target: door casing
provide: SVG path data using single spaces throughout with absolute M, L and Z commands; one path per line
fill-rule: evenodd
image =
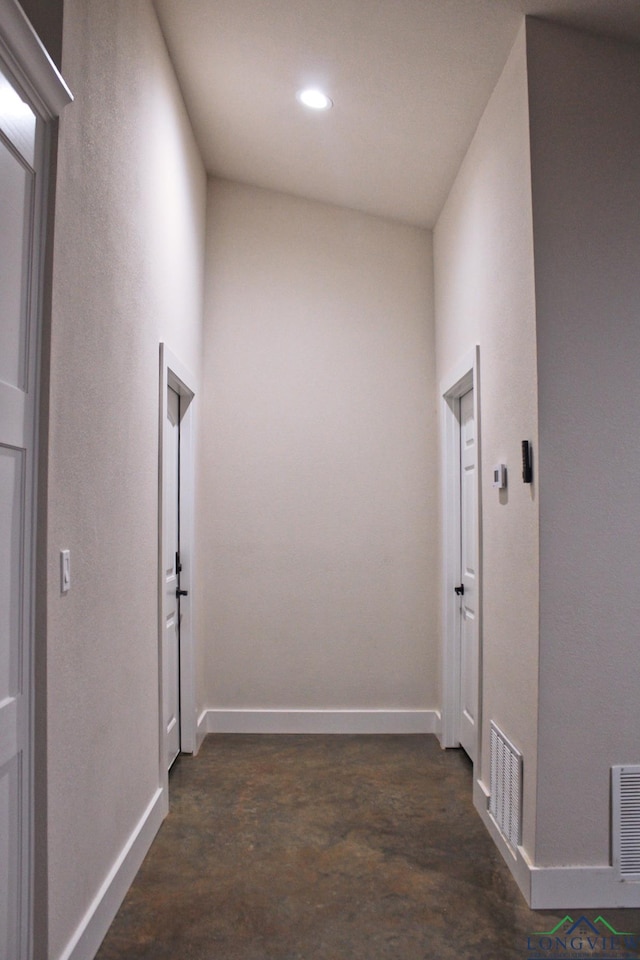
M 459 688 L 461 697 L 458 718 L 458 736 L 461 746 L 474 761 L 476 749 L 479 652 L 476 610 L 477 584 L 476 570 L 477 554 L 476 546 L 477 526 L 476 520 L 478 492 L 477 481 L 477 462 L 476 427 L 474 415 L 474 391 L 470 390 L 457 400 L 460 435 L 460 478 L 459 493 L 461 517 L 460 542 L 460 567 L 458 573 L 458 584 L 462 584 L 463 592 L 459 599 L 458 633 L 459 637 L 461 674 Z
M 163 566 L 165 586 L 165 611 L 163 657 L 162 661 L 163 673 L 164 720 L 168 747 L 166 762 L 169 769 L 181 751 L 180 732 L 180 716 L 181 712 L 179 655 L 180 651 L 180 627 L 182 598 L 178 594 L 181 585 L 179 560 L 180 542 L 180 528 L 179 499 L 181 398 L 169 384 L 167 391 L 168 423 L 165 430 L 164 460 L 163 473 L 166 495 L 163 519 L 165 537 L 163 555 Z
M 196 378 L 162 342 L 160 348 L 158 540 L 158 607 L 159 717 L 159 758 L 160 786 L 166 788 L 165 795 L 168 803 L 168 784 L 166 731 L 164 725 L 163 692 L 163 638 L 166 616 L 163 556 L 164 506 L 164 458 L 165 432 L 168 428 L 167 413 L 167 390 L 169 386 L 180 395 L 180 488 L 181 586 L 189 591 L 188 602 L 182 603 L 180 631 L 180 732 L 181 752 L 196 753 L 196 714 L 193 624 L 194 544 L 195 416 Z
M 23 794 L 20 810 L 25 855 L 20 857 L 21 880 L 20 890 L 15 892 L 20 904 L 20 921 L 16 960 L 46 955 L 47 951 L 46 800 L 46 673 L 47 643 L 46 630 L 47 558 L 46 515 L 46 467 L 48 398 L 47 394 L 49 355 L 43 344 L 49 293 L 45 293 L 50 265 L 48 258 L 52 229 L 56 120 L 73 98 L 70 91 L 15 0 L 4 0 L 0 4 L 0 61 L 4 74 L 37 116 L 34 168 L 36 172 L 30 271 L 29 335 L 31 360 L 27 374 L 31 396 L 28 430 L 30 434 L 25 484 L 22 607 L 25 627 L 21 657 L 21 689 L 27 702 L 22 784 Z
M 443 646 L 442 667 L 442 718 L 440 740 L 442 747 L 459 747 L 460 683 L 459 600 L 454 591 L 459 576 L 460 564 L 460 441 L 459 398 L 470 390 L 474 390 L 474 414 L 476 426 L 477 460 L 477 532 L 476 545 L 478 645 L 479 645 L 477 739 L 474 764 L 480 769 L 482 714 L 482 607 L 481 436 L 480 403 L 480 347 L 476 347 L 462 358 L 440 384 L 441 405 L 440 416 L 442 502 L 441 507 L 442 533 L 442 642 Z

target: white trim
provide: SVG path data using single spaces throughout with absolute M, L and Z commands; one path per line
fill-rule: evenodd
M 640 908 L 640 881 L 621 881 L 613 867 L 609 866 L 572 867 L 531 867 L 531 909 L 557 909 L 559 904 L 568 909 L 583 908 L 605 909 L 620 908 Z
M 196 747 L 194 752 L 194 756 L 198 753 L 206 735 L 209 733 L 208 726 L 208 715 L 209 711 L 203 710 L 198 718 L 196 730 Z
M 474 806 L 485 825 L 492 839 L 502 855 L 527 903 L 530 904 L 530 863 L 524 850 L 520 845 L 515 852 L 505 839 L 497 824 L 489 812 L 489 790 L 482 780 L 474 778 L 473 789 L 473 800 Z
M 480 689 L 482 672 L 482 600 L 481 443 L 480 392 L 479 376 L 480 348 L 476 345 L 440 383 L 441 407 L 440 432 L 441 436 L 442 490 L 442 543 L 443 547 L 442 594 L 442 686 L 443 696 L 440 741 L 443 747 L 459 746 L 458 723 L 460 708 L 460 655 L 457 633 L 458 606 L 453 589 L 459 574 L 460 514 L 459 481 L 460 465 L 460 429 L 456 401 L 470 390 L 474 390 L 474 413 L 477 443 L 477 516 L 478 527 L 476 568 L 478 572 L 477 606 L 480 658 L 478 673 Z M 482 706 L 481 689 L 479 690 L 475 765 L 480 768 Z
M 146 855 L 166 813 L 166 792 L 158 788 L 141 818 L 128 839 L 72 937 L 57 960 L 92 960 L 116 915 L 125 896 Z
M 440 393 L 442 397 L 459 398 L 474 387 L 476 376 L 476 368 L 479 364 L 479 344 L 464 355 L 441 381 L 440 386 Z
M 188 602 L 184 602 L 181 608 L 180 641 L 180 736 L 181 752 L 192 753 L 197 749 L 197 718 L 195 698 L 195 668 L 193 626 L 194 546 L 195 436 L 195 398 L 197 387 L 196 378 L 164 344 L 160 342 L 159 452 L 158 527 L 158 642 L 160 724 L 159 745 L 160 785 L 168 787 L 166 732 L 164 728 L 162 661 L 165 593 L 163 578 L 163 532 L 164 440 L 167 421 L 167 389 L 170 385 L 186 402 L 180 423 L 180 503 L 181 559 L 182 564 L 181 583 L 189 592 Z
M 15 75 L 24 93 L 42 119 L 50 120 L 60 115 L 65 107 L 74 99 L 70 90 L 16 0 L 3 0 L 0 4 L 0 57 Z
M 534 910 L 557 910 L 560 904 L 563 909 L 589 909 L 640 908 L 640 881 L 621 881 L 613 866 L 558 866 L 540 867 L 533 864 L 524 848 L 520 845 L 515 853 L 506 842 L 488 810 L 488 788 L 479 780 L 474 780 L 474 805 L 511 872 L 529 907 Z
M 177 372 L 179 365 L 167 350 L 165 356 L 168 361 L 168 384 L 181 396 L 180 445 L 180 527 L 181 585 L 189 589 L 189 599 L 181 603 L 180 644 L 180 740 L 182 753 L 193 753 L 196 745 L 195 664 L 193 630 L 194 544 L 195 476 L 195 406 L 192 402 L 196 392 L 188 387 L 195 382 L 186 371 L 180 370 L 179 378 Z M 185 411 L 183 404 L 185 399 L 189 402 Z
M 208 709 L 200 716 L 199 729 L 207 733 L 267 733 L 336 734 L 433 734 L 438 732 L 440 727 L 440 713 L 434 710 L 280 710 L 258 709 Z
M 23 612 L 25 633 L 20 667 L 23 677 L 20 724 L 26 735 L 21 764 L 20 783 L 21 803 L 20 853 L 21 889 L 15 892 L 20 914 L 16 959 L 31 956 L 34 948 L 33 894 L 36 857 L 36 839 L 34 797 L 36 750 L 35 705 L 36 599 L 39 582 L 37 557 L 41 550 L 38 540 L 38 506 L 41 499 L 40 444 L 47 423 L 40 423 L 42 322 L 45 260 L 47 252 L 48 218 L 52 213 L 50 172 L 54 121 L 73 97 L 16 0 L 0 0 L 0 66 L 8 81 L 30 105 L 38 118 L 34 155 L 25 159 L 32 164 L 35 175 L 33 226 L 29 283 L 28 384 L 24 415 L 30 435 L 24 446 L 26 457 L 24 480 L 25 487 Z M 45 732 L 38 729 L 39 742 L 45 743 Z

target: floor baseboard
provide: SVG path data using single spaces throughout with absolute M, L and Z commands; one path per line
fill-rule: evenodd
M 135 876 L 138 871 L 167 812 L 165 791 L 158 788 L 145 811 L 121 851 L 113 866 L 71 939 L 58 960 L 93 960 Z
M 481 781 L 475 780 L 474 785 L 474 805 L 518 885 L 530 908 L 536 910 L 640 908 L 640 882 L 621 881 L 612 866 L 537 866 L 531 863 L 524 848 L 520 847 L 514 852 L 508 845 L 488 810 L 488 789 Z
M 362 734 L 433 734 L 438 732 L 440 727 L 440 713 L 434 710 L 279 710 L 208 709 L 200 716 L 197 734 L 217 733 Z

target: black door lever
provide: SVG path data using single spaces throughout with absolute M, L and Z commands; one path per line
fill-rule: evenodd
M 454 587 L 455 593 L 460 596 L 463 596 L 465 592 L 464 584 L 462 584 L 459 586 Z
M 188 596 L 188 591 L 186 590 L 182 590 L 178 588 L 176 588 L 176 597 L 178 598 L 182 596 Z

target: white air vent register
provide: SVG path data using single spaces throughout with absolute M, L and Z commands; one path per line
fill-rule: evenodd
M 514 852 L 521 841 L 522 772 L 522 755 L 492 720 L 490 730 L 490 791 L 489 812 L 501 832 Z
M 621 765 L 612 767 L 612 821 L 613 865 L 620 880 L 640 880 L 640 765 Z

